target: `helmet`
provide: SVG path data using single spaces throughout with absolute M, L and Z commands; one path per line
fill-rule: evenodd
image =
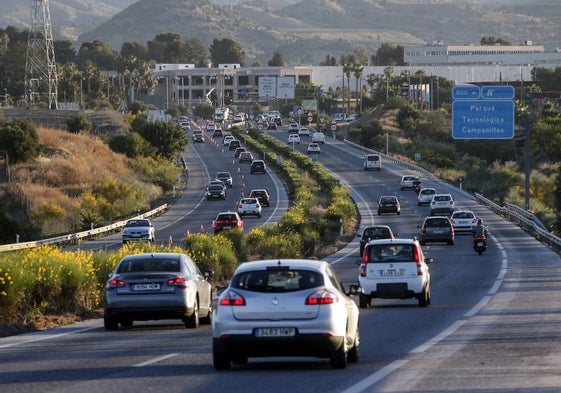
M 483 220 L 482 219 L 478 219 L 477 224 L 479 225 L 483 225 Z

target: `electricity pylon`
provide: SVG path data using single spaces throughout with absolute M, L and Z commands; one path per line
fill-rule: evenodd
M 28 37 L 28 41 L 26 61 L 25 78 L 26 101 L 29 106 L 34 106 L 39 102 L 48 102 L 48 109 L 57 109 L 57 78 L 55 58 L 49 7 L 48 0 L 32 0 L 31 17 L 32 22 Z

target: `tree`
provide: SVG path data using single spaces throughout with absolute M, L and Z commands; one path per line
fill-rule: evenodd
M 190 63 L 194 63 L 196 67 L 208 67 L 209 56 L 207 48 L 204 45 L 198 38 L 193 38 L 185 42 L 186 52 L 186 56 Z
M 512 44 L 511 42 L 504 40 L 500 38 L 496 38 L 492 36 L 483 36 L 480 41 L 481 45 L 494 45 L 511 46 Z
M 37 157 L 40 151 L 40 147 L 37 133 L 34 125 L 30 120 L 20 119 L 16 119 L 11 121 L 6 121 L 0 124 L 0 145 L 2 149 L 6 150 L 11 164 L 29 161 Z
M 160 63 L 188 63 L 187 50 L 187 48 L 181 35 L 177 33 L 164 33 L 156 35 L 154 39 L 147 42 L 148 52 L 148 58 Z
M 89 60 L 98 66 L 98 68 L 104 70 L 109 70 L 114 68 L 115 61 L 117 57 L 117 52 L 112 49 L 108 44 L 100 40 L 95 40 L 91 43 L 83 42 L 78 52 L 78 56 L 83 64 Z
M 122 44 L 120 52 L 120 56 L 125 57 L 130 56 L 135 57 L 139 59 L 148 60 L 148 54 L 149 50 L 146 44 L 136 41 L 133 42 L 126 42 Z
M 353 64 L 353 74 L 355 78 L 355 92 L 356 102 L 358 105 L 360 99 L 359 94 L 359 82 L 362 76 L 362 75 L 364 68 L 362 64 Z
M 284 61 L 281 54 L 279 49 L 277 48 L 272 57 L 268 62 L 268 66 L 270 67 L 277 66 L 284 66 Z
M 343 66 L 343 74 L 346 76 L 348 89 L 350 92 L 350 78 L 353 71 L 353 65 L 351 62 L 350 64 L 344 63 Z M 348 94 L 347 97 L 347 113 L 350 113 L 350 94 Z M 345 94 L 345 93 L 343 90 L 343 94 Z M 344 86 L 343 89 L 344 90 Z
M 180 155 L 186 147 L 187 143 L 184 132 L 178 124 L 173 122 L 156 121 L 155 123 L 146 122 L 137 132 L 154 147 L 156 148 L 158 156 L 171 160 Z
M 239 44 L 231 39 L 225 38 L 221 40 L 214 39 L 209 49 L 211 61 L 213 66 L 216 67 L 220 64 L 239 64 L 243 67 L 246 63 L 246 55 Z
M 68 62 L 76 62 L 76 51 L 74 48 L 74 43 L 70 40 L 55 40 L 54 43 L 55 59 L 58 64 L 64 64 Z
M 404 65 L 404 46 L 394 46 L 390 44 L 386 43 L 382 43 L 380 47 L 377 51 L 374 64 L 378 65 L 395 66 L 399 66 Z

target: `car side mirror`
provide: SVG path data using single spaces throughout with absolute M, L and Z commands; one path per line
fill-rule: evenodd
M 425 262 L 427 265 L 432 263 L 434 260 L 433 258 L 425 258 Z

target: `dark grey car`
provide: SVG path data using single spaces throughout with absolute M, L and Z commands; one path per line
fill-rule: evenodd
M 206 198 L 207 200 L 218 199 L 222 199 L 222 200 L 226 199 L 226 187 L 223 185 L 209 185 L 207 188 L 206 194 Z
M 104 311 L 104 327 L 108 330 L 117 330 L 120 323 L 122 327 L 131 327 L 134 320 L 146 320 L 179 319 L 189 328 L 195 328 L 199 326 L 199 322 L 210 324 L 212 317 L 212 287 L 208 281 L 213 271 L 207 270 L 203 275 L 197 266 L 187 255 L 179 253 L 144 253 L 124 256 L 110 275 L 106 285 L 106 305 Z
M 429 217 L 426 217 L 421 226 L 419 226 L 420 233 L 419 234 L 419 241 L 421 245 L 425 245 L 428 242 L 445 242 L 450 245 L 454 245 L 454 229 L 450 220 L 447 216 L 433 216 Z

